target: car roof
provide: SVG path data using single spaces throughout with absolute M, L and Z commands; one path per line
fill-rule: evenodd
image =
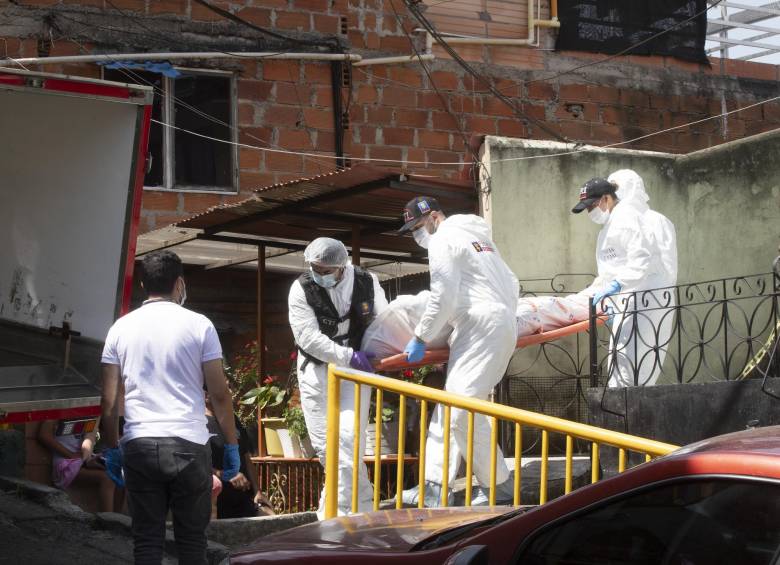
M 670 456 L 674 457 L 698 453 L 718 452 L 729 453 L 747 453 L 780 456 L 780 426 L 771 426 L 767 427 L 757 428 L 718 436 L 688 445 L 673 452 Z

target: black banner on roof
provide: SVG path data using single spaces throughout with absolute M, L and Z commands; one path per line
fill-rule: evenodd
M 618 53 L 678 24 L 677 28 L 628 51 L 629 55 L 665 55 L 688 61 L 709 64 L 704 49 L 707 25 L 706 0 L 559 0 L 558 8 L 561 25 L 556 45 L 557 50 L 585 51 L 612 54 Z

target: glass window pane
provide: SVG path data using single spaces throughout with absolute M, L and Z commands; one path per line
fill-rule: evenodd
M 771 565 L 780 545 L 780 485 L 723 479 L 680 483 L 664 486 L 608 504 L 542 532 L 533 538 L 517 563 L 529 565 Z
M 229 77 L 201 75 L 185 75 L 174 80 L 175 110 L 174 124 L 179 128 L 175 132 L 175 183 L 177 187 L 199 187 L 232 190 L 233 186 L 232 163 L 232 148 L 230 144 L 207 139 L 181 131 L 183 129 L 221 140 L 231 141 L 232 137 L 230 128 L 220 123 L 230 124 L 231 90 Z
M 104 69 L 104 76 L 106 80 L 150 86 L 154 86 L 154 94 L 152 114 L 152 120 L 162 121 L 163 87 L 163 78 L 161 74 L 129 69 Z M 164 181 L 163 126 L 153 121 L 150 126 L 149 152 L 152 158 L 152 164 L 150 172 L 145 175 L 144 186 L 151 187 L 164 187 Z

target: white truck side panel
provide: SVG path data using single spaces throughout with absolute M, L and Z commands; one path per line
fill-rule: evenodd
M 126 230 L 127 213 L 138 109 L 136 104 L 48 92 L 0 90 L 0 275 L 0 318 L 45 328 L 67 321 L 84 336 L 102 341 L 116 314 L 121 292 L 119 276 L 123 271 L 123 235 Z

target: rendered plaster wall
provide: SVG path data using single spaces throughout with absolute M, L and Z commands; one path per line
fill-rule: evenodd
M 579 186 L 594 176 L 606 176 L 619 168 L 635 169 L 644 179 L 652 208 L 665 215 L 675 224 L 678 238 L 679 272 L 678 283 L 691 282 L 770 271 L 780 236 L 780 131 L 774 131 L 684 155 L 613 149 L 585 149 L 577 154 L 518 160 L 532 155 L 550 155 L 565 151 L 568 147 L 552 142 L 487 137 L 483 149 L 483 161 L 488 165 L 490 193 L 484 200 L 484 212 L 492 221 L 495 240 L 504 257 L 520 279 L 546 278 L 561 273 L 596 273 L 595 242 L 599 229 L 585 214 L 573 215 L 569 210 L 577 202 Z M 569 278 L 569 291 L 587 283 L 587 277 Z

